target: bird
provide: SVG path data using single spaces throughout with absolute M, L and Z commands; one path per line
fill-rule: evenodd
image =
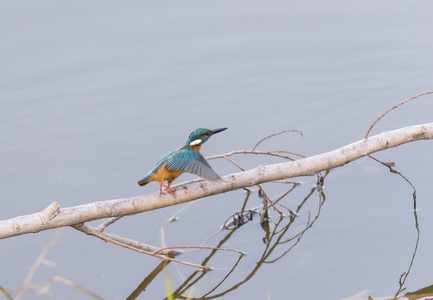
M 174 196 L 174 193 L 170 187 L 170 185 L 177 177 L 186 172 L 194 174 L 209 180 L 216 180 L 220 178 L 218 174 L 214 171 L 206 160 L 199 151 L 202 145 L 213 135 L 227 129 L 227 127 L 210 130 L 206 128 L 199 128 L 195 130 L 190 134 L 185 146 L 172 151 L 159 159 L 155 167 L 142 179 L 138 181 L 139 186 L 143 186 L 152 181 L 159 181 L 159 192 L 162 193 L 162 188 L 164 181 L 168 181 L 165 186 L 170 193 Z

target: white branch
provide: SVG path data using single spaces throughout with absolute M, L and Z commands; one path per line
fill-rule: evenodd
M 260 165 L 256 168 L 243 172 L 227 175 L 216 181 L 204 181 L 185 186 L 181 186 L 175 189 L 175 197 L 168 193 L 159 194 L 158 192 L 129 198 L 97 202 L 66 208 L 60 208 L 56 202 L 52 204 L 42 212 L 0 221 L 0 239 L 27 233 L 35 233 L 43 230 L 79 224 L 93 220 L 118 216 L 131 215 L 190 201 L 212 195 L 226 192 L 270 181 L 302 176 L 311 176 L 321 171 L 341 166 L 369 154 L 418 140 L 433 140 L 433 122 L 420 125 L 411 126 L 387 132 L 361 140 L 329 152 L 294 161 L 269 165 Z

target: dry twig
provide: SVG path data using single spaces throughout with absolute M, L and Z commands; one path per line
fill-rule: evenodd
M 391 111 L 404 104 L 410 101 L 429 94 L 433 94 L 433 91 L 428 91 L 430 92 L 425 92 L 414 96 L 407 99 L 395 105 L 389 109 L 377 118 L 371 125 L 367 131 L 363 139 L 367 139 L 370 132 L 377 122 L 381 119 L 387 114 Z M 413 189 L 413 205 L 415 211 L 416 209 L 416 190 L 413 184 L 402 174 L 393 168 L 396 164 L 393 162 L 389 163 L 385 163 L 373 157 L 370 154 L 367 156 L 379 163 L 389 168 L 390 172 L 398 175 L 402 177 Z
M 389 109 L 377 118 L 371 125 L 367 131 L 364 137 L 364 139 L 367 139 L 370 132 L 377 122 L 381 119 L 387 114 L 391 111 L 404 104 L 410 101 L 425 95 L 432 94 L 433 92 L 433 91 L 428 91 L 430 92 L 424 92 L 409 98 L 395 105 Z

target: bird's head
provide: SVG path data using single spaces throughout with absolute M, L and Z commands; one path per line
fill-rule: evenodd
M 192 132 L 189 137 L 187 141 L 186 146 L 188 146 L 195 147 L 200 146 L 208 140 L 211 135 L 218 133 L 227 129 L 228 128 L 220 128 L 211 130 L 206 128 L 199 128 Z

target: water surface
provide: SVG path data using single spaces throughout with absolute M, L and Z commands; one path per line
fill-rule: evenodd
M 157 183 L 139 187 L 136 183 L 154 164 L 161 155 L 184 144 L 190 132 L 199 127 L 230 127 L 226 131 L 212 138 L 202 149 L 204 156 L 250 148 L 267 135 L 287 129 L 299 129 L 304 135 L 285 134 L 263 143 L 261 150 L 288 150 L 309 156 L 331 150 L 360 139 L 377 116 L 396 103 L 419 93 L 432 90 L 432 4 L 427 1 L 344 2 L 336 1 L 306 3 L 242 1 L 147 3 L 84 2 L 62 3 L 43 1 L 37 3 L 3 2 L 0 11 L 1 38 L 0 129 L 0 178 L 1 220 L 36 212 L 56 201 L 63 207 L 132 196 L 157 191 Z M 239 256 L 230 253 L 215 253 L 207 264 L 216 269 L 194 283 L 194 297 L 203 297 L 226 278 L 211 295 L 226 299 L 344 299 L 361 293 L 359 299 L 392 297 L 399 289 L 399 276 L 408 270 L 417 240 L 410 185 L 373 161 L 365 158 L 330 172 L 325 181 L 325 200 L 317 220 L 301 237 L 279 245 L 269 253 L 269 238 L 256 219 L 232 233 L 222 231 L 207 242 L 214 247 L 223 241 L 223 246 L 247 252 L 228 276 Z M 44 282 L 55 276 L 61 276 L 80 284 L 106 299 L 125 299 L 161 261 L 86 236 L 66 227 L 47 257 L 56 267 L 40 266 L 32 282 Z M 160 227 L 164 228 L 167 245 L 199 245 L 213 235 L 228 217 L 241 209 L 245 198 L 244 191 L 235 191 L 196 202 L 178 215 L 180 221 L 167 224 L 167 220 L 185 206 L 173 207 L 125 218 L 110 227 L 109 232 L 160 246 Z M 378 154 L 380 159 L 397 162 L 396 166 L 417 188 L 420 237 L 415 259 L 404 286 L 409 292 L 430 286 L 432 238 L 431 143 L 423 140 Z M 12 292 L 19 289 L 32 264 L 56 231 L 44 232 L 2 240 L 0 254 L 0 285 Z M 377 125 L 372 134 L 432 120 L 433 103 L 428 96 L 397 109 Z M 317 214 L 319 199 L 316 192 L 305 203 L 293 224 L 271 211 L 271 228 L 289 228 L 281 238 L 286 240 L 297 235 Z M 313 187 L 317 178 L 298 178 L 303 184 L 281 201 L 295 211 Z M 161 299 L 166 297 L 163 275 L 159 273 L 141 295 L 142 299 Z M 168 267 L 174 290 L 197 270 L 171 263 Z M 75 289 L 56 283 L 50 288 L 54 295 L 73 299 L 86 297 Z M 280 161 L 275 159 L 242 156 L 235 158 L 246 168 Z M 224 160 L 213 160 L 211 165 L 222 176 L 239 170 Z M 199 264 L 210 252 L 193 250 L 182 258 Z M 289 186 L 265 184 L 268 196 L 275 197 L 288 190 Z M 259 205 L 261 201 L 254 192 L 248 200 L 247 209 Z M 28 292 L 26 299 L 37 298 L 36 294 Z M 178 181 L 195 177 L 186 175 Z

